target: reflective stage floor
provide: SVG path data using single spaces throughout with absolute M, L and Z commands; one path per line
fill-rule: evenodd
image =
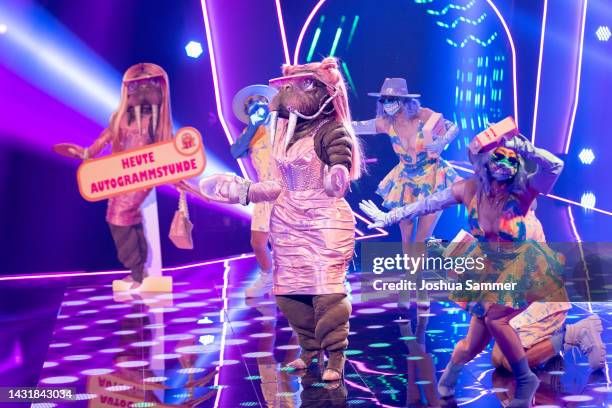
M 449 303 L 433 303 L 430 309 L 417 313 L 415 309 L 400 311 L 395 303 L 361 302 L 358 289 L 358 274 L 351 274 L 353 313 L 345 379 L 342 383 L 321 383 L 316 365 L 300 376 L 283 368 L 297 354 L 297 346 L 286 321 L 277 310 L 274 301 L 266 298 L 245 301 L 243 292 L 255 275 L 255 260 L 249 257 L 181 269 L 169 273 L 174 277 L 174 293 L 113 297 L 110 284 L 114 276 L 98 276 L 27 281 L 0 281 L 2 311 L 0 349 L 0 386 L 76 387 L 77 401 L 33 404 L 34 407 L 292 407 L 371 407 L 442 406 L 436 395 L 435 384 L 455 344 L 467 331 L 467 315 Z M 570 354 L 556 359 L 538 371 L 542 382 L 535 403 L 544 406 L 609 407 L 612 403 L 612 388 L 608 369 L 592 373 L 584 356 Z M 458 389 L 458 405 L 474 407 L 496 407 L 507 403 L 513 392 L 512 377 L 490 366 L 490 346 L 463 370 Z M 603 321 L 608 364 L 612 363 L 612 306 L 591 305 Z M 569 322 L 586 316 L 588 304 L 572 308 Z

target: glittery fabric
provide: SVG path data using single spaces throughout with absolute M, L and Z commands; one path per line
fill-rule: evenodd
M 141 223 L 142 217 L 140 207 L 152 189 L 147 189 L 123 194 L 110 198 L 108 202 L 106 217 L 106 221 L 111 224 L 118 226 L 129 226 Z M 120 130 L 121 134 L 119 146 L 113 148 L 113 153 L 116 153 L 135 148 L 144 146 L 152 143 L 148 132 L 150 120 L 150 115 L 143 115 L 142 122 L 142 132 L 139 131 L 135 121 L 128 125 L 128 123 L 122 123 Z M 94 157 L 110 140 L 101 140 L 96 142 L 88 149 Z
M 355 220 L 350 207 L 345 199 L 327 196 L 323 188 L 323 164 L 315 153 L 313 137 L 306 137 L 295 143 L 287 153 L 283 151 L 284 143 L 275 143 L 273 155 L 279 172 L 279 180 L 283 188 L 273 207 L 270 227 L 274 261 L 274 293 L 278 295 L 297 294 L 309 294 L 313 295 L 337 293 L 345 293 L 344 282 L 348 265 L 353 255 L 354 247 Z

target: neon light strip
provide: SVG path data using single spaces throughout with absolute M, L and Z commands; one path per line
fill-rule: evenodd
M 353 37 L 356 30 L 359 19 L 359 15 L 355 15 L 354 19 L 350 33 L 348 39 L 346 48 L 348 49 L 350 46 L 352 42 Z
M 355 238 L 355 241 L 370 239 L 374 238 L 387 236 L 388 234 L 387 232 L 383 230 L 384 233 L 375 234 L 371 235 L 364 236 Z
M 512 67 L 513 85 L 514 107 L 514 118 L 518 128 L 519 125 L 518 110 L 517 82 L 516 56 L 516 52 L 514 42 L 508 26 L 506 22 L 501 14 L 497 8 L 493 3 L 492 0 L 486 0 L 498 17 L 502 24 L 509 40 L 511 48 L 512 56 Z
M 307 60 L 305 61 L 310 62 L 312 59 L 313 55 L 316 48 L 316 45 L 319 39 L 321 32 L 321 28 L 317 28 L 315 32 L 313 40 L 307 56 Z
M 128 270 L 120 270 L 116 271 L 84 272 L 47 273 L 37 274 L 11 275 L 0 277 L 0 281 L 37 279 L 48 278 L 59 278 L 74 277 L 89 276 L 110 275 L 125 274 L 129 272 Z M 225 262 L 251 258 L 256 256 L 253 254 L 242 254 L 242 255 L 191 264 L 175 267 L 162 268 L 162 271 L 175 271 L 194 268 L 202 266 L 206 266 Z
M 282 41 L 285 59 L 285 63 L 289 65 L 291 63 L 289 53 L 285 29 L 280 1 L 281 0 L 276 0 L 276 6 L 277 14 Z
M 565 203 L 570 204 L 601 213 L 607 215 L 612 216 L 612 212 L 597 208 L 591 207 L 586 206 L 581 203 L 561 197 L 551 194 L 542 194 L 542 195 Z M 473 174 L 474 174 L 474 170 L 466 168 L 449 162 L 449 165 L 454 168 Z
M 207 44 L 209 51 L 211 67 L 214 88 L 216 107 L 217 105 L 217 113 L 221 124 L 229 144 L 233 144 L 233 139 L 223 113 L 217 69 L 216 58 L 214 46 L 212 39 L 211 31 L 207 7 L 206 0 L 201 0 L 201 4 L 205 26 Z M 239 158 L 237 161 L 243 177 L 247 179 L 249 178 L 242 160 L 244 160 Z
M 589 281 L 590 283 L 589 269 L 586 263 L 585 256 L 582 244 L 583 241 L 578 233 L 573 214 L 571 206 L 568 205 L 567 210 L 568 208 L 568 212 L 571 228 L 572 226 L 573 233 L 577 241 L 581 257 L 582 266 L 585 273 L 585 283 L 589 299 L 588 303 L 589 309 L 592 313 L 592 306 L 590 302 L 591 299 L 590 294 L 590 286 Z
M 534 109 L 532 133 L 531 142 L 535 145 L 536 130 L 536 126 L 538 114 L 538 110 L 539 96 L 541 76 L 543 55 L 544 45 L 545 31 L 547 16 L 547 8 L 548 0 L 544 0 L 544 8 L 543 13 L 541 33 L 538 66 L 537 76 L 536 81 L 536 88 Z
M 334 56 L 336 51 L 339 40 L 342 32 L 342 28 L 340 27 L 337 28 L 337 29 L 329 56 Z
M 319 1 L 312 10 L 306 20 L 300 32 L 294 53 L 294 60 L 293 62 L 296 66 L 298 63 L 298 59 L 301 46 L 305 33 L 312 20 L 318 11 L 325 1 L 326 0 L 319 0 Z M 204 1 L 206 0 L 201 0 Z
M 256 256 L 252 253 L 248 254 L 243 254 L 236 256 L 207 261 L 175 267 L 170 267 L 162 268 L 162 271 L 176 271 L 194 268 L 197 267 L 206 266 L 221 263 L 228 262 L 245 259 L 252 258 Z
M 347 64 L 343 61 L 342 60 L 341 64 L 347 80 L 351 89 L 355 95 L 356 96 L 358 96 L 356 88 L 347 66 Z M 367 159 L 366 162 L 367 164 Z
M 546 196 L 566 203 L 581 207 L 585 209 L 594 211 L 607 215 L 612 216 L 612 212 L 600 209 L 593 207 L 589 207 L 582 204 L 578 202 L 560 197 L 555 195 L 550 194 L 546 194 Z
M 0 281 L 19 280 L 24 280 L 44 278 L 62 278 L 69 277 L 86 276 L 109 275 L 124 274 L 130 271 L 104 271 L 100 272 L 76 272 L 58 273 L 36 274 L 18 275 L 14 275 L 4 276 L 0 277 Z
M 582 64 L 584 37 L 586 18 L 587 6 L 588 0 L 584 0 L 584 3 L 582 15 L 581 32 L 579 49 L 578 60 L 578 67 L 576 76 L 575 91 L 575 95 L 571 119 L 564 154 L 568 154 L 571 141 L 579 99 L 581 76 Z
M 229 277 L 230 265 L 227 259 L 224 263 L 223 286 L 222 292 L 223 308 L 219 312 L 220 322 L 223 322 L 222 334 L 220 347 L 219 364 L 217 371 L 214 378 L 214 386 L 218 387 L 219 383 L 221 368 L 224 364 L 225 344 L 227 332 L 227 327 L 228 323 L 225 318 L 228 307 L 228 303 L 227 292 Z M 214 407 L 219 407 L 219 404 L 222 391 L 224 387 L 218 388 L 215 400 Z
M 370 220 L 359 214 L 355 212 L 352 213 L 356 216 L 355 217 L 363 221 L 368 225 L 374 224 L 370 221 Z M 383 235 L 370 235 L 364 238 L 371 238 L 375 236 L 385 236 L 389 234 L 384 230 L 380 228 L 375 228 Z
M 572 213 L 571 206 L 568 205 L 567 210 L 568 208 L 568 213 L 572 230 L 577 242 L 582 242 L 582 240 L 579 234 L 578 233 L 575 223 L 575 220 Z

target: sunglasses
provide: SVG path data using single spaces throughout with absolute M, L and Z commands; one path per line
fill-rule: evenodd
M 290 84 L 294 86 L 298 87 L 305 91 L 309 91 L 314 89 L 317 87 L 324 87 L 325 85 L 317 79 L 314 75 L 310 74 L 297 74 L 291 76 L 275 78 L 269 81 L 269 85 L 277 89 L 279 89 L 285 85 Z
M 132 93 L 139 89 L 150 87 L 161 88 L 162 82 L 161 78 L 147 78 L 143 79 L 135 80 L 126 83 L 128 93 Z
M 501 152 L 496 152 L 492 154 L 492 160 L 496 161 L 497 162 L 504 161 L 502 160 L 507 159 L 509 163 L 515 166 L 519 163 L 518 158 L 515 156 L 508 156 Z
M 386 104 L 391 103 L 398 102 L 401 100 L 398 98 L 380 98 L 378 101 L 382 104 Z

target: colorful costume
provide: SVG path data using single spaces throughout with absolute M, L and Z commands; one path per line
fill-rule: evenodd
M 387 133 L 390 138 L 393 149 L 399 159 L 399 163 L 389 172 L 379 184 L 376 193 L 383 198 L 383 207 L 391 209 L 403 206 L 419 200 L 438 191 L 442 191 L 459 178 L 458 174 L 439 155 L 444 149 L 458 134 L 458 129 L 455 124 L 447 120 L 439 120 L 444 134 L 432 135 L 434 140 L 426 140 L 423 130 L 424 122 L 433 111 L 427 109 L 428 114 L 424 114 L 418 99 L 421 95 L 408 92 L 406 80 L 402 78 L 386 78 L 379 93 L 368 93 L 368 95 L 378 98 L 376 118 L 366 121 L 360 121 L 353 124 L 357 134 L 368 134 Z M 418 119 L 418 126 L 414 141 L 403 141 L 394 125 L 400 120 L 411 122 Z M 414 151 L 408 151 L 402 142 L 414 144 Z
M 468 224 L 474 237 L 478 239 L 467 252 L 465 256 L 475 258 L 482 257 L 486 258 L 484 271 L 479 272 L 475 280 L 479 282 L 494 282 L 517 283 L 515 287 L 506 291 L 484 292 L 454 292 L 451 298 L 460 302 L 497 303 L 516 309 L 524 308 L 534 301 L 567 302 L 568 298 L 562 281 L 559 277 L 562 272 L 564 260 L 562 256 L 549 248 L 545 243 L 527 239 L 527 219 L 534 216 L 531 210 L 523 215 L 517 198 L 510 196 L 505 203 L 496 234 L 505 242 L 500 247 L 495 244 L 488 244 L 485 234 L 478 221 L 478 202 L 483 200 L 475 193 L 468 206 Z M 472 303 L 470 310 L 473 314 L 480 315 L 485 313 L 484 309 L 474 308 Z M 474 279 L 475 277 L 469 274 L 462 276 L 462 280 Z
M 236 158 L 248 156 L 257 176 L 257 181 L 268 181 L 274 179 L 273 171 L 271 139 L 269 135 L 269 111 L 267 106 L 277 91 L 267 85 L 251 85 L 240 90 L 234 97 L 232 105 L 234 113 L 238 119 L 248 125 L 232 146 L 232 155 Z M 251 223 L 251 231 L 269 232 L 269 225 L 272 202 L 261 202 L 254 205 Z
M 525 137 L 516 137 L 491 151 L 477 152 L 470 157 L 475 167 L 475 179 L 463 181 L 412 204 L 394 209 L 387 213 L 381 211 L 371 202 L 363 202 L 359 205 L 374 221 L 373 226 L 383 226 L 442 210 L 456 204 L 464 203 L 468 208 L 470 228 L 478 241 L 473 243 L 464 256 L 484 258 L 485 268 L 476 268 L 480 273 L 473 281 L 491 283 L 518 283 L 514 291 L 467 290 L 453 293 L 453 298 L 468 305 L 472 316 L 467 336 L 456 344 L 453 354 L 438 383 L 438 390 L 443 398 L 453 398 L 457 381 L 463 366 L 481 353 L 493 337 L 507 359 L 516 381 L 516 390 L 513 401 L 507 406 L 514 408 L 529 407 L 539 384 L 537 376 L 530 371 L 524 348 L 511 322 L 521 312 L 520 308 L 536 301 L 548 301 L 567 302 L 567 294 L 557 274 L 564 260 L 542 242 L 529 241 L 526 220 L 537 193 L 549 193 L 562 170 L 563 162 L 549 152 L 535 147 Z M 499 221 L 497 225 L 488 226 L 487 231 L 482 228 L 479 219 L 479 205 L 490 201 L 488 218 Z M 536 165 L 536 172 L 526 173 L 525 159 Z M 462 280 L 470 279 L 465 273 Z
M 460 178 L 455 170 L 444 160 L 439 157 L 431 156 L 425 149 L 425 139 L 423 133 L 423 122 L 420 122 L 415 146 L 416 158 L 407 153 L 393 127 L 389 133 L 393 149 L 400 161 L 383 179 L 379 184 L 376 193 L 383 198 L 383 206 L 388 209 L 399 207 L 419 200 L 436 192 L 444 190 Z
M 278 305 L 296 333 L 302 350 L 301 357 L 289 365 L 297 369 L 306 368 L 314 358 L 327 351 L 329 355 L 327 368 L 323 375 L 323 380 L 338 380 L 342 374 L 344 363 L 343 351 L 347 346 L 351 306 L 346 296 L 344 284 L 346 271 L 354 250 L 355 219 L 349 206 L 343 197 L 350 181 L 359 177 L 361 162 L 359 147 L 350 124 L 346 87 L 334 59 L 328 58 L 319 63 L 283 67 L 283 76 L 269 82 L 280 90 L 270 105 L 274 166 L 277 180 L 252 183 L 235 176 L 214 176 L 203 179 L 200 184 L 201 192 L 210 199 L 233 203 L 273 201 L 270 230 L 274 261 L 274 291 Z M 284 116 L 287 120 L 279 121 L 278 115 Z
M 249 145 L 249 155 L 252 164 L 257 174 L 259 181 L 269 181 L 274 179 L 273 172 L 273 163 L 271 157 L 272 148 L 269 135 L 269 130 L 267 126 L 261 124 Z M 270 216 L 272 209 L 272 203 L 265 200 L 265 202 L 256 203 L 254 206 L 251 223 L 251 230 L 256 231 L 269 232 L 270 228 Z

